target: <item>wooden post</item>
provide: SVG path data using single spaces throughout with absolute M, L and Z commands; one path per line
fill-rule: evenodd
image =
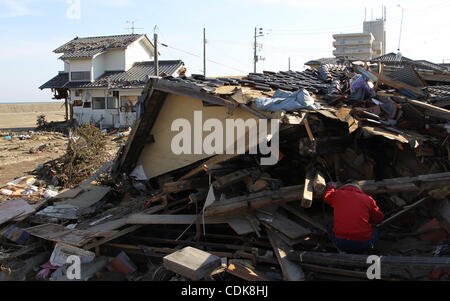
M 314 178 L 314 174 L 311 170 L 307 172 L 305 180 L 305 183 L 303 195 L 301 205 L 304 208 L 309 208 L 312 206 L 313 198 L 313 190 Z
M 69 121 L 69 106 L 68 99 L 69 98 L 65 97 L 65 120 L 68 121 Z

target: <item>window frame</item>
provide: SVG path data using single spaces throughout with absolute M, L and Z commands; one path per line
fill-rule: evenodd
M 92 110 L 105 110 L 106 108 L 106 97 L 93 97 L 91 98 L 92 106 Z M 95 103 L 101 99 L 103 99 L 103 107 L 101 108 L 96 108 L 95 104 L 97 104 Z
M 74 71 L 70 73 L 71 81 L 91 81 L 91 71 Z M 81 75 L 80 78 L 82 79 L 74 79 L 74 74 Z M 87 74 L 88 76 L 89 77 L 85 78 Z

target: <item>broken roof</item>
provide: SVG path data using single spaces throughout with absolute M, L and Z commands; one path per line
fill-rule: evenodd
M 147 62 L 137 62 L 127 71 L 107 71 L 94 82 L 84 81 L 69 81 L 68 73 L 61 73 L 40 87 L 40 89 L 49 89 L 47 88 L 58 89 L 85 88 L 143 88 L 148 80 L 148 76 L 153 76 L 155 73 L 154 63 L 152 60 Z M 167 61 L 159 61 L 159 73 L 160 75 L 164 74 L 168 76 L 172 76 L 185 65 L 181 60 L 169 60 Z
M 432 63 L 428 61 L 424 60 L 413 60 L 403 56 L 399 56 L 393 52 L 373 59 L 372 62 L 379 62 L 388 65 L 406 65 L 404 64 L 414 65 L 419 68 L 422 69 L 443 72 L 448 72 L 448 69 L 440 65 Z
M 60 59 L 74 59 L 91 58 L 98 54 L 102 53 L 109 50 L 118 49 L 123 49 L 128 47 L 128 46 L 142 37 L 146 37 L 146 35 L 140 34 L 133 34 L 129 35 L 124 35 L 106 36 L 98 37 L 76 38 L 53 51 L 56 53 L 65 53 Z M 152 43 L 148 41 L 150 44 Z
M 139 143 L 134 144 L 132 140 L 138 140 L 149 134 L 168 93 L 201 100 L 206 104 L 224 106 L 244 109 L 259 118 L 268 119 L 283 116 L 282 111 L 270 112 L 259 110 L 254 99 L 259 98 L 273 99 L 275 90 L 281 90 L 294 92 L 303 89 L 309 92 L 321 109 L 309 109 L 305 108 L 297 111 L 304 113 L 318 114 L 326 118 L 348 123 L 350 134 L 357 130 L 365 137 L 374 136 L 380 136 L 390 140 L 410 145 L 415 148 L 426 142 L 436 141 L 436 139 L 426 131 L 417 131 L 408 127 L 409 118 L 405 118 L 405 123 L 399 128 L 394 125 L 380 122 L 381 119 L 371 120 L 376 114 L 370 115 L 370 106 L 377 108 L 380 115 L 380 104 L 394 106 L 394 113 L 397 119 L 404 117 L 405 113 L 397 114 L 400 108 L 397 103 L 390 99 L 383 103 L 352 102 L 344 105 L 345 111 L 337 110 L 335 100 L 346 99 L 343 95 L 349 91 L 348 87 L 349 81 L 355 74 L 350 66 L 336 65 L 322 65 L 320 70 L 276 72 L 250 73 L 247 77 L 237 78 L 206 78 L 201 75 L 192 75 L 191 77 L 167 78 L 162 79 L 152 78 L 148 83 L 141 97 L 145 104 L 145 108 L 151 108 L 142 118 L 146 120 L 141 122 L 136 129 L 136 136 L 132 139 L 128 148 L 132 155 L 124 154 L 122 167 L 129 169 L 135 167 L 133 161 L 139 157 Z M 402 98 L 403 106 L 406 108 L 417 105 Z M 358 109 L 371 116 L 361 118 L 357 113 Z M 330 88 L 335 86 L 337 81 L 338 93 L 330 93 Z M 430 114 L 434 116 L 440 118 L 439 114 Z M 376 99 L 383 99 L 383 96 L 377 96 Z M 425 119 L 423 110 L 421 115 Z M 431 110 L 436 109 L 429 105 Z M 447 114 L 442 120 L 446 120 Z

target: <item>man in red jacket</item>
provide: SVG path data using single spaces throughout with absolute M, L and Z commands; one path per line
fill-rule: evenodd
M 349 184 L 337 189 L 332 185 L 329 185 L 324 197 L 325 202 L 334 208 L 334 221 L 328 226 L 328 230 L 330 238 L 339 250 L 349 252 L 362 252 L 373 248 L 378 238 L 378 230 L 373 226 L 379 223 L 384 219 L 384 214 L 381 212 L 374 199 L 363 192 L 358 185 Z

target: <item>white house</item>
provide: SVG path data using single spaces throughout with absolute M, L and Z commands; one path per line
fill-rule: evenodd
M 132 126 L 136 120 L 135 106 L 149 77 L 155 75 L 154 52 L 154 46 L 146 35 L 134 34 L 100 37 L 76 38 L 55 50 L 54 52 L 63 54 L 60 58 L 64 63 L 64 70 L 55 77 L 40 87 L 40 89 L 53 89 L 56 99 L 66 99 L 72 110 L 70 116 L 80 123 L 90 123 L 103 127 L 123 127 Z M 171 76 L 176 77 L 185 73 L 184 63 L 180 60 L 158 61 L 159 76 Z

